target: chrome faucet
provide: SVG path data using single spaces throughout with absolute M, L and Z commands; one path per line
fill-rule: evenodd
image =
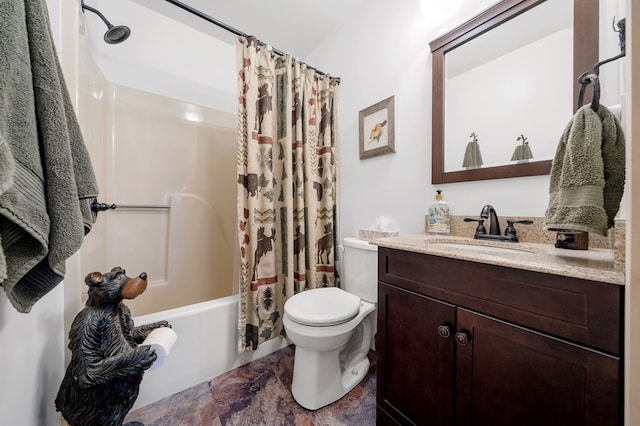
M 481 210 L 480 217 L 484 219 L 489 219 L 489 235 L 501 235 L 500 226 L 497 214 L 493 206 L 489 205 L 485 205 Z

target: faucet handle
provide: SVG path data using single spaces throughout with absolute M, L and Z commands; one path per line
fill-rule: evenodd
M 477 222 L 478 224 L 477 229 L 476 227 L 474 238 L 477 238 L 478 235 L 486 234 L 486 229 L 484 226 L 484 218 L 477 218 L 479 219 L 473 218 L 464 218 L 463 220 L 466 222 Z
M 508 226 L 505 230 L 505 236 L 516 238 L 516 230 L 514 226 L 512 225 L 517 224 L 533 224 L 533 220 L 516 220 L 508 219 L 507 222 Z

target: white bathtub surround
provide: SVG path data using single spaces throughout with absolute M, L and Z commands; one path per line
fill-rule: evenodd
M 134 315 L 142 315 L 232 295 L 236 217 L 235 171 L 236 145 L 235 116 L 223 112 L 100 80 L 97 70 L 96 81 L 83 99 L 85 105 L 87 143 L 98 174 L 102 202 L 121 206 L 116 209 L 99 213 L 94 235 L 90 234 L 82 248 L 81 275 L 118 264 L 127 270 L 145 270 L 149 277 L 149 286 L 144 295 L 128 304 Z M 185 118 L 185 112 L 198 112 L 204 121 L 194 122 Z M 162 206 L 167 208 L 144 209 L 145 205 Z M 91 97 L 92 92 L 105 93 L 100 98 Z M 211 276 L 211 270 L 216 270 L 215 279 Z
M 213 108 L 146 91 L 139 86 L 120 85 L 107 78 L 96 62 L 85 37 L 80 37 L 80 83 L 78 116 L 100 188 L 100 201 L 109 204 L 136 206 L 167 206 L 155 209 L 119 208 L 99 213 L 94 229 L 87 236 L 79 254 L 76 276 L 82 279 L 87 273 L 118 265 L 128 270 L 147 271 L 149 278 L 149 287 L 144 295 L 128 304 L 134 315 L 142 315 L 232 295 L 237 220 L 236 215 L 236 115 Z M 81 281 L 77 284 L 79 291 L 86 291 Z M 122 48 L 132 41 L 133 36 L 117 48 Z M 89 20 L 95 17 L 88 14 L 81 16 Z M 212 269 L 216 271 L 214 281 L 211 275 Z M 142 34 L 135 30 L 136 38 Z
M 287 346 L 288 342 L 282 338 L 274 339 L 260 346 L 257 351 L 238 354 L 237 349 L 238 330 L 237 332 L 238 296 L 230 296 L 222 298 L 134 318 L 136 325 L 154 322 L 158 320 L 166 320 L 170 323 L 178 338 L 171 350 L 170 354 L 159 368 L 147 372 L 144 376 L 137 401 L 132 410 L 134 410 L 211 379 L 219 375 Z

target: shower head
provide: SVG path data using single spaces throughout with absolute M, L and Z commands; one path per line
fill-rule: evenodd
M 101 12 L 94 8 L 89 6 L 85 5 L 84 0 L 81 0 L 81 6 L 83 10 L 88 10 L 98 15 L 106 25 L 108 29 L 104 35 L 104 41 L 109 44 L 117 44 L 126 40 L 130 36 L 131 31 L 128 27 L 123 25 L 115 26 L 110 23 Z
M 121 42 L 126 40 L 130 35 L 131 31 L 128 26 L 120 25 L 118 26 L 108 25 L 108 29 L 104 35 L 104 39 L 106 43 L 111 44 L 117 44 Z

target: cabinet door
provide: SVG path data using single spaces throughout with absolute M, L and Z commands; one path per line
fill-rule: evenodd
M 456 424 L 461 425 L 519 426 L 582 425 L 602 426 L 620 424 L 620 359 L 475 313 L 458 307 L 458 332 L 463 330 L 471 337 L 466 345 L 458 344 L 456 348 L 457 365 Z
M 450 425 L 453 421 L 454 342 L 455 306 L 441 302 L 379 282 L 377 350 L 377 402 L 379 407 L 401 424 L 432 425 Z

